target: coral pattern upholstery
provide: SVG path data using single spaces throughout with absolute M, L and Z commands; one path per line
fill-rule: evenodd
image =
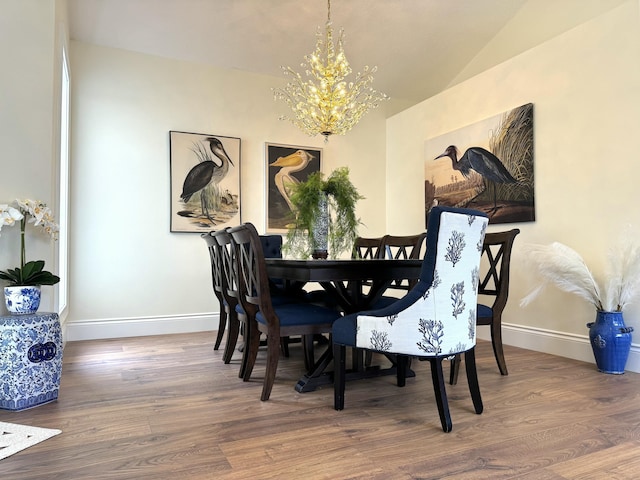
M 389 306 L 379 310 L 354 314 L 338 319 L 333 325 L 334 356 L 336 364 L 335 397 L 335 408 L 341 410 L 344 403 L 344 347 L 349 346 L 397 355 L 398 367 L 398 386 L 404 385 L 408 356 L 414 356 L 432 360 L 432 372 L 443 430 L 450 431 L 451 426 L 442 372 L 442 360 L 459 353 L 471 352 L 465 356 L 472 397 L 478 414 L 483 410 L 475 369 L 476 315 L 480 258 L 488 220 L 483 213 L 472 210 L 441 207 L 434 207 L 430 215 L 427 233 L 427 247 L 419 282 L 406 296 Z
M 450 355 L 468 350 L 475 345 L 476 306 L 480 256 L 487 222 L 478 217 L 442 212 L 433 280 L 422 296 L 404 310 L 385 317 L 362 315 L 357 317 L 357 328 L 356 347 L 422 356 Z

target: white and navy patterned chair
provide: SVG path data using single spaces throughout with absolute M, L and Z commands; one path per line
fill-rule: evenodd
M 435 394 L 443 430 L 448 433 L 452 428 L 441 361 L 460 353 L 465 353 L 465 362 L 471 394 L 476 413 L 481 413 L 483 408 L 478 382 L 475 361 L 477 291 L 480 260 L 488 218 L 483 213 L 472 210 L 441 207 L 434 207 L 430 214 L 426 242 L 426 251 L 419 282 L 405 297 L 383 309 L 353 314 L 338 319 L 332 327 L 335 371 L 334 386 L 334 406 L 336 410 L 344 409 L 345 373 L 345 347 L 355 347 L 396 356 L 398 386 L 404 386 L 409 358 L 415 356 L 430 361 Z

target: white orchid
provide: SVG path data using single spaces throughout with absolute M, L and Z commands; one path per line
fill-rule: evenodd
M 17 221 L 22 220 L 23 216 L 20 211 L 6 204 L 0 204 L 0 231 L 3 226 L 13 226 Z
M 59 282 L 60 278 L 44 270 L 45 261 L 41 260 L 27 262 L 25 251 L 25 229 L 27 223 L 42 227 L 43 231 L 56 241 L 59 230 L 59 225 L 55 222 L 51 211 L 44 202 L 27 199 L 23 200 L 17 199 L 11 205 L 0 205 L 0 228 L 4 225 L 11 226 L 20 221 L 21 238 L 20 267 L 0 272 L 0 280 L 7 280 L 11 286 L 44 285 L 52 285 Z
M 29 199 L 22 200 L 17 198 L 14 203 L 23 215 L 28 218 L 28 223 L 33 223 L 35 227 L 41 225 L 45 232 L 53 238 L 55 239 L 59 230 L 58 226 L 54 221 L 52 213 L 45 203 L 40 201 Z

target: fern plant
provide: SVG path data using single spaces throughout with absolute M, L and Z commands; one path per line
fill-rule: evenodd
M 321 198 L 326 197 L 330 214 L 329 225 L 328 242 L 329 252 L 332 257 L 336 257 L 344 251 L 351 251 L 354 242 L 358 234 L 358 226 L 361 222 L 356 216 L 355 210 L 358 200 L 363 199 L 349 178 L 349 167 L 340 167 L 335 170 L 325 179 L 321 172 L 315 172 L 309 175 L 307 180 L 294 186 L 290 198 L 294 207 L 292 227 L 287 233 L 287 243 L 282 247 L 285 252 L 301 258 L 307 258 L 316 247 L 313 238 L 312 233 L 321 213 Z

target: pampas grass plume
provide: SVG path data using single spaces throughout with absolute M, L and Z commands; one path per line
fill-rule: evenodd
M 604 290 L 602 290 L 581 256 L 576 251 L 558 241 L 548 245 L 530 244 L 526 246 L 526 261 L 538 275 L 541 283 L 520 301 L 520 306 L 526 306 L 539 296 L 548 284 L 552 284 L 563 291 L 575 294 L 586 300 L 599 311 L 621 311 L 640 296 L 640 245 L 631 241 L 634 236 L 624 235 L 621 240 L 611 248 L 608 254 L 609 265 Z

